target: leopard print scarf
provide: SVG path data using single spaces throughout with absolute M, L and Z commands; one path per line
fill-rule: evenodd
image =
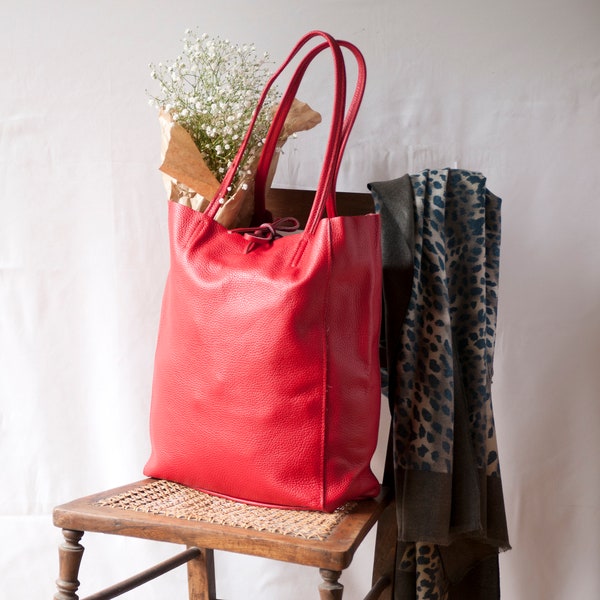
M 377 209 L 381 213 L 383 234 L 385 344 L 392 427 L 399 539 L 396 585 L 396 597 L 405 600 L 452 600 L 452 588 L 474 567 L 485 564 L 486 574 L 482 583 L 461 598 L 494 598 L 497 587 L 497 551 L 509 548 L 491 397 L 498 294 L 500 242 L 500 200 L 486 188 L 486 179 L 479 173 L 449 169 L 429 170 L 392 181 L 369 184 Z M 489 560 L 495 560 L 496 568 L 489 569 Z

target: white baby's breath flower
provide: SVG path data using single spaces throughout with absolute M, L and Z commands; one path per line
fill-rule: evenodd
M 183 51 L 173 62 L 150 64 L 151 78 L 157 81 L 160 91 L 159 95 L 151 97 L 151 103 L 168 111 L 191 135 L 210 169 L 218 178 L 225 173 L 237 152 L 242 138 L 240 133 L 247 129 L 259 97 L 269 76 L 267 53 L 259 57 L 253 44 L 236 45 L 219 38 L 212 38 L 205 33 L 199 35 L 187 29 L 183 41 Z M 242 164 L 247 165 L 256 157 L 269 126 L 275 101 L 270 95 L 259 116 Z

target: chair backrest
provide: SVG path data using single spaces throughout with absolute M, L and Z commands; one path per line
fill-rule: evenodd
M 274 217 L 281 217 L 292 216 L 298 219 L 301 225 L 305 224 L 312 205 L 315 191 L 306 190 L 271 188 L 266 195 L 266 206 L 272 213 Z M 371 193 L 336 192 L 338 215 L 357 215 L 371 213 L 375 209 Z

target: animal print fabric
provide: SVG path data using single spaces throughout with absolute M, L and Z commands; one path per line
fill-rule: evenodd
M 398 366 L 399 393 L 395 407 L 395 434 L 398 464 L 401 468 L 450 473 L 453 467 L 454 413 L 455 379 L 460 378 L 468 403 L 469 420 L 478 466 L 495 475 L 499 474 L 498 459 L 490 395 L 496 323 L 500 244 L 500 199 L 486 190 L 484 176 L 464 171 L 432 170 L 411 176 L 415 205 L 414 276 Z M 455 370 L 456 357 L 460 362 L 460 373 Z
M 466 170 L 428 170 L 392 181 L 369 184 L 382 224 L 384 262 L 384 343 L 387 359 L 387 383 L 391 411 L 399 539 L 396 598 L 404 600 L 453 600 L 452 586 L 477 564 L 496 558 L 495 571 L 486 567 L 486 578 L 497 576 L 497 552 L 509 548 L 491 398 L 499 277 L 501 200 L 487 189 L 484 175 Z M 485 593 L 472 589 L 468 599 L 493 600 L 486 582 Z

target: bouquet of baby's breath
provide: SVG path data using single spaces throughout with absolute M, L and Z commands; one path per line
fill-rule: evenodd
M 188 29 L 183 40 L 183 51 L 173 62 L 151 64 L 151 77 L 158 82 L 160 92 L 155 95 L 150 94 L 150 103 L 159 109 L 163 138 L 163 162 L 161 169 L 166 175 L 171 199 L 188 205 L 197 210 L 203 210 L 212 198 L 235 156 L 248 127 L 260 96 L 269 76 L 269 57 L 267 53 L 259 56 L 254 45 L 236 45 L 225 39 L 212 38 L 205 34 L 199 35 Z M 220 219 L 226 226 L 239 225 L 238 213 L 252 179 L 261 148 L 276 107 L 275 95 L 270 93 L 258 117 L 239 171 L 232 184 L 231 197 L 224 209 L 233 215 L 232 219 Z M 320 121 L 320 116 L 305 105 L 299 103 L 289 112 L 292 119 L 291 127 L 286 127 L 279 141 L 281 146 L 289 135 L 302 129 L 309 129 Z
M 152 104 L 169 112 L 173 120 L 182 125 L 191 136 L 210 170 L 221 180 L 231 164 L 249 124 L 263 88 L 269 77 L 269 58 L 267 52 L 259 57 L 254 45 L 236 45 L 225 39 L 211 38 L 206 34 L 198 35 L 187 29 L 183 44 L 183 52 L 170 64 L 151 65 L 151 77 L 160 84 L 160 95 L 152 97 Z M 273 94 L 269 94 L 262 110 L 258 116 L 243 164 L 247 169 L 259 153 L 262 141 L 266 135 L 276 103 Z

